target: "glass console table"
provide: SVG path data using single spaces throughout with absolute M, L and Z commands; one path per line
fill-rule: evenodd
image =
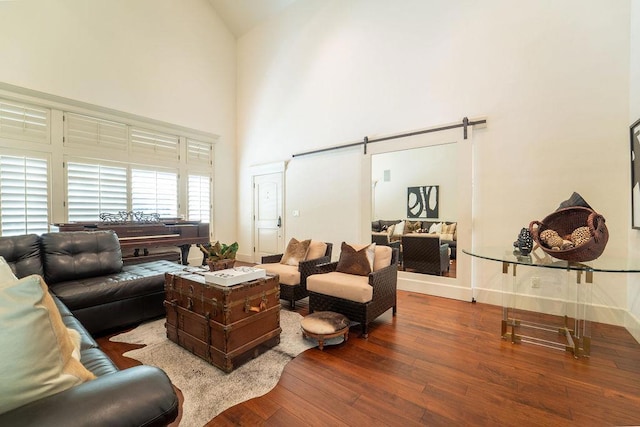
M 502 263 L 502 293 L 503 317 L 501 324 L 501 336 L 513 343 L 525 342 L 572 352 L 575 358 L 590 356 L 591 333 L 589 313 L 594 273 L 604 272 L 611 273 L 640 273 L 640 262 L 613 258 L 601 257 L 593 261 L 582 263 L 569 262 L 553 258 L 538 248 L 527 256 L 502 248 L 478 248 L 470 251 L 463 248 L 462 252 L 473 257 Z M 537 296 L 524 292 L 524 283 L 517 281 L 518 266 L 563 270 L 566 274 L 566 283 L 561 288 L 561 295 L 554 301 L 563 315 L 544 314 L 531 309 L 531 304 L 526 308 L 525 300 L 533 300 Z M 510 266 L 512 271 L 509 278 Z

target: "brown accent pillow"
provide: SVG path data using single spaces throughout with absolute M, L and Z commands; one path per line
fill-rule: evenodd
M 299 241 L 293 237 L 289 242 L 281 260 L 280 263 L 287 265 L 298 266 L 300 261 L 304 260 L 307 254 L 311 241 L 311 239 Z
M 371 274 L 375 251 L 375 242 L 359 250 L 358 250 L 342 241 L 340 257 L 336 269 L 337 272 L 356 275 L 366 276 Z
M 405 234 L 410 233 L 416 232 L 417 230 L 421 228 L 421 221 L 416 221 L 414 222 L 410 221 L 406 221 L 405 226 L 405 231 L 404 229 Z

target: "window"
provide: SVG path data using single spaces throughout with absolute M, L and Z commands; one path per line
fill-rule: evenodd
M 148 214 L 153 213 L 158 213 L 160 217 L 169 218 L 173 218 L 177 217 L 177 174 L 170 172 L 164 172 L 148 170 L 133 169 L 131 174 L 132 190 L 132 210 L 137 212 L 140 211 Z
M 8 236 L 34 233 L 41 234 L 49 231 L 48 202 L 48 169 L 47 160 L 38 158 L 6 156 L 0 156 L 0 199 L 1 235 Z
M 71 162 L 67 162 L 67 189 L 68 221 L 98 221 L 100 213 L 116 213 L 120 211 L 127 211 L 127 171 L 125 167 L 117 167 L 94 164 L 87 164 Z
M 211 204 L 210 200 L 211 186 L 211 180 L 209 176 L 195 175 L 189 175 L 188 180 L 188 220 L 196 221 L 200 221 L 204 223 L 210 223 L 211 213 Z
M 214 145 L 219 136 L 205 132 L 59 97 L 23 88 L 18 91 L 0 99 L 0 235 L 49 232 L 51 223 L 100 221 L 100 214 L 136 211 L 148 214 L 155 213 L 165 218 L 188 217 L 211 223 L 212 218 Z
M 5 138 L 22 140 L 45 143 L 49 143 L 50 139 L 50 110 L 42 107 L 35 106 L 4 100 L 0 100 L 0 136 Z
M 138 128 L 131 128 L 130 136 L 130 140 L 132 152 L 142 153 L 141 154 L 158 158 L 179 159 L 179 137 L 174 135 L 146 130 Z
M 192 139 L 187 139 L 187 164 L 199 164 L 207 166 L 213 165 L 213 147 L 210 142 L 200 141 Z
M 100 119 L 66 112 L 64 116 L 64 144 L 67 146 L 74 146 L 83 148 L 98 147 L 107 149 L 126 150 L 128 142 L 128 130 L 125 124 Z

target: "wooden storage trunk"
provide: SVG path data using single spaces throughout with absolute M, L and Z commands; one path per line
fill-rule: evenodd
M 280 306 L 279 289 L 279 277 L 268 275 L 264 278 L 231 286 L 225 286 L 205 283 L 203 276 L 186 271 L 165 273 L 165 300 L 170 302 L 174 301 L 179 306 L 204 316 L 208 313 L 211 319 L 224 325 L 228 325 L 253 315 L 257 312 L 276 306 Z
M 280 317 L 279 280 L 278 276 L 272 276 L 231 286 L 205 284 L 203 276 L 186 272 L 166 273 L 165 280 L 165 306 L 167 314 L 167 338 L 228 373 L 249 359 L 278 344 L 280 340 Z

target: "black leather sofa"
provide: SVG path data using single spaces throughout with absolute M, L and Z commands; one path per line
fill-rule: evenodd
M 48 233 L 38 236 L 34 234 L 0 238 L 0 255 L 15 266 L 17 277 L 21 278 L 30 274 L 38 274 L 44 278 L 50 289 L 85 327 L 93 335 L 164 315 L 164 273 L 182 268 L 176 263 L 162 260 L 124 266 L 118 236 L 112 231 L 81 232 Z
M 67 326 L 78 331 L 81 336 L 80 362 L 98 378 L 48 397 L 30 403 L 0 415 L 0 426 L 42 426 L 46 425 L 83 426 L 95 425 L 162 426 L 171 423 L 178 415 L 178 398 L 165 372 L 153 366 L 138 366 L 120 371 L 90 335 L 162 315 L 164 295 L 164 272 L 183 268 L 179 265 L 165 260 L 123 267 L 119 242 L 115 233 L 108 231 L 91 232 L 65 232 L 0 238 L 0 256 L 4 257 L 18 278 L 36 274 L 43 276 Z

